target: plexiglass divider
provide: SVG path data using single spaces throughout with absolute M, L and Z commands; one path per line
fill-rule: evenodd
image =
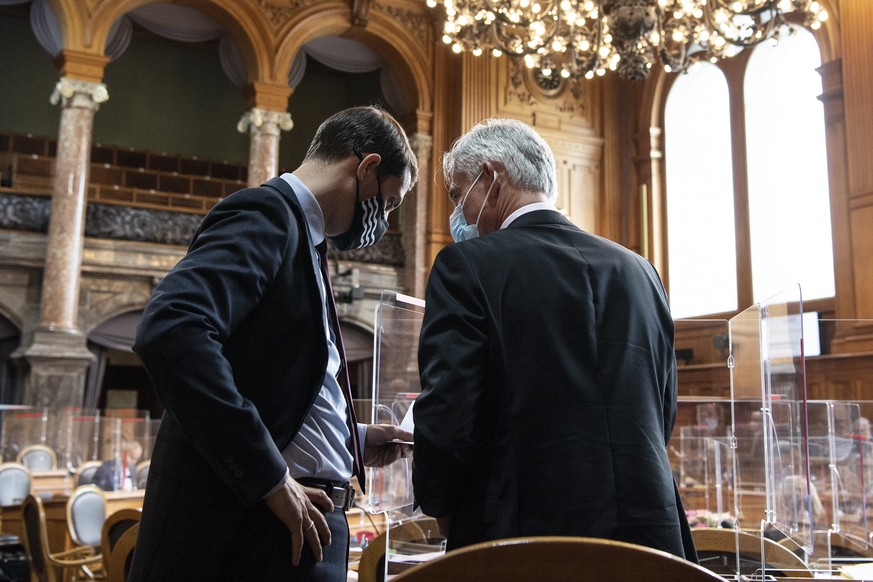
M 729 320 L 676 320 L 676 352 L 683 393 L 699 395 L 681 400 L 670 449 L 678 461 L 677 480 L 692 526 L 733 528 L 737 537 L 734 575 L 766 574 L 767 566 L 763 559 L 749 572 L 741 570 L 739 532 L 752 532 L 760 536 L 763 553 L 765 537 L 787 538 L 804 552 L 811 552 L 814 544 L 813 485 L 810 479 L 801 295 L 797 286 L 753 306 Z
M 83 484 L 95 484 L 106 490 L 132 490 L 144 487 L 147 468 L 160 420 L 151 419 L 147 411 L 110 409 L 101 410 L 74 408 L 57 409 L 28 407 L 15 405 L 1 405 L 0 410 L 0 454 L 3 462 L 20 462 L 30 469 L 32 477 L 32 491 L 40 495 L 69 494 L 77 486 Z
M 411 430 L 412 410 L 415 399 L 421 390 L 417 362 L 418 343 L 424 311 L 424 301 L 419 299 L 394 292 L 384 291 L 375 312 L 373 397 L 370 416 L 371 422 L 395 424 Z M 368 468 L 367 473 L 367 492 L 365 509 L 371 513 L 379 513 L 384 521 L 385 536 L 371 543 L 385 543 L 384 580 L 410 566 L 443 554 L 446 542 L 440 537 L 433 520 L 425 516 L 415 507 L 411 478 L 412 460 L 411 456 L 383 468 Z

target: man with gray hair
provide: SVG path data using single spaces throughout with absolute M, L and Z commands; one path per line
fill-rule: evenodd
M 677 390 L 672 321 L 667 298 L 657 272 L 645 259 L 614 243 L 580 230 L 556 210 L 556 165 L 550 148 L 533 129 L 518 121 L 490 119 L 463 135 L 443 158 L 443 170 L 455 208 L 450 221 L 454 243 L 437 255 L 428 283 L 419 355 L 422 392 L 414 406 L 415 436 L 413 479 L 416 500 L 426 514 L 437 517 L 451 549 L 487 540 L 524 536 L 559 535 L 607 538 L 653 547 L 696 562 L 696 554 L 666 452 L 676 413 Z

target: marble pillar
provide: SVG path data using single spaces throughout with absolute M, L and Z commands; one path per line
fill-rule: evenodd
M 85 213 L 94 115 L 100 104 L 109 98 L 104 84 L 61 77 L 51 97 L 52 104 L 62 104 L 55 171 L 52 186 L 52 200 L 41 295 L 39 322 L 30 344 L 21 355 L 26 368 L 24 398 L 24 404 L 53 408 L 78 407 L 82 405 L 86 370 L 93 357 L 86 345 L 86 338 L 78 327 L 78 313 L 80 273 L 84 241 Z
M 423 133 L 414 133 L 409 140 L 415 153 L 419 168 L 419 180 L 407 195 L 403 204 L 404 219 L 402 237 L 405 259 L 405 287 L 408 294 L 415 297 L 424 298 L 426 279 L 428 270 L 427 259 L 427 213 L 430 194 L 430 180 L 431 176 L 430 163 L 433 146 L 433 137 Z
M 248 177 L 248 186 L 256 187 L 278 174 L 279 143 L 280 131 L 288 131 L 292 129 L 293 122 L 289 113 L 254 107 L 244 114 L 237 125 L 237 129 L 241 133 L 250 132 L 250 143 Z

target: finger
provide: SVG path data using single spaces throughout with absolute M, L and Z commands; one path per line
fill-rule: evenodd
M 299 565 L 301 557 L 304 540 L 303 526 L 304 522 L 300 521 L 292 531 L 292 564 L 296 567 Z
M 312 516 L 315 524 L 313 528 L 318 534 L 318 538 L 322 547 L 325 546 L 330 545 L 332 541 L 332 537 L 329 525 L 325 516 L 318 512 L 315 513 L 317 514 Z
M 413 433 L 398 428 L 395 433 L 395 436 L 393 437 L 399 440 L 412 441 L 414 437 Z
M 323 521 L 321 514 L 316 511 L 315 514 L 316 519 L 311 519 L 310 523 L 302 530 L 307 543 L 312 552 L 316 562 L 321 562 L 323 559 L 323 553 L 319 530 L 317 527 L 317 518 L 319 518 Z
M 325 512 L 329 512 L 333 511 L 334 507 L 333 503 L 329 496 L 323 490 L 309 487 L 304 487 L 303 489 L 306 496 L 311 503 Z

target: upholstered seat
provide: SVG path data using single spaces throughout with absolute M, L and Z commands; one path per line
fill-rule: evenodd
M 46 445 L 38 444 L 34 444 L 24 447 L 19 453 L 16 460 L 27 467 L 31 471 L 47 471 L 54 470 L 57 465 L 57 457 L 55 451 Z
M 31 491 L 32 478 L 29 470 L 23 464 L 10 462 L 0 464 L 0 506 L 20 505 Z

